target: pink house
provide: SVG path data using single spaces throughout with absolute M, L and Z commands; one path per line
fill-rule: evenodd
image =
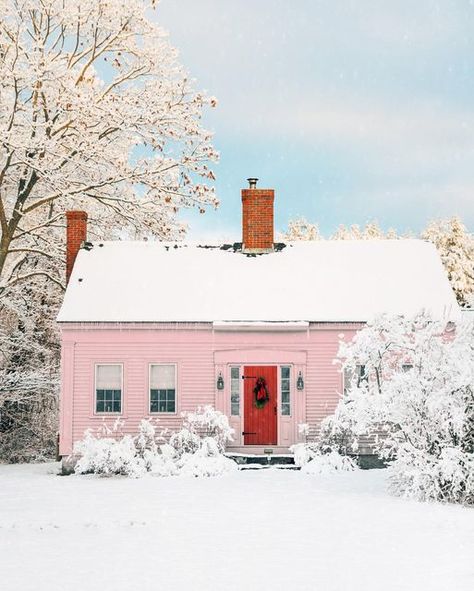
M 345 385 L 339 367 L 333 363 L 341 336 L 350 337 L 377 313 L 413 314 L 424 308 L 436 316 L 458 317 L 459 310 L 434 245 L 418 240 L 317 241 L 282 244 L 274 242 L 273 221 L 274 190 L 256 189 L 256 179 L 250 179 L 250 188 L 242 190 L 243 222 L 241 243 L 213 245 L 152 242 L 86 242 L 87 215 L 83 212 L 67 212 L 67 262 L 68 286 L 58 319 L 62 337 L 62 372 L 60 454 L 67 457 L 86 429 L 99 427 L 105 419 L 109 425 L 119 416 L 125 422 L 125 431 L 136 433 L 139 421 L 145 417 L 158 417 L 162 428 L 179 429 L 182 413 L 208 403 L 228 415 L 236 434 L 230 450 L 248 453 L 287 453 L 289 446 L 299 441 L 298 423 L 309 423 L 314 429 L 334 408 Z

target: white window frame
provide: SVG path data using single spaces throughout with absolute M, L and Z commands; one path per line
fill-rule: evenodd
M 147 398 L 148 402 L 147 411 L 149 415 L 174 416 L 178 415 L 178 377 L 177 362 L 148 362 L 148 394 Z M 152 366 L 174 366 L 175 399 L 175 412 L 151 411 L 151 370 Z
M 125 400 L 124 389 L 124 366 L 123 362 L 94 362 L 94 382 L 93 405 L 93 415 L 100 416 L 122 416 L 124 413 L 124 404 Z M 100 366 L 121 366 L 121 411 L 119 412 L 97 411 L 97 368 Z

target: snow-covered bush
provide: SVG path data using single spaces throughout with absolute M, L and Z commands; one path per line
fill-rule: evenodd
M 81 456 L 75 466 L 75 470 L 76 474 L 94 473 L 105 476 L 120 475 L 135 477 L 142 476 L 146 471 L 145 460 L 138 455 L 133 437 L 126 435 L 120 439 L 116 439 L 109 437 L 95 437 L 89 429 L 85 435 L 84 439 L 76 444 L 73 452 Z
M 193 454 L 200 448 L 201 442 L 199 435 L 191 431 L 187 428 L 184 428 L 172 434 L 169 441 L 169 445 L 174 449 L 176 455 L 180 457 L 184 454 Z
M 216 441 L 219 451 L 223 454 L 227 443 L 233 441 L 234 429 L 230 427 L 229 421 L 227 416 L 219 411 L 215 410 L 211 405 L 196 408 L 198 411 L 183 413 L 183 429 L 187 429 L 191 433 L 199 435 L 201 437 L 212 438 Z
M 90 430 L 86 431 L 84 439 L 74 446 L 74 455 L 79 457 L 74 470 L 78 474 L 92 473 L 106 476 L 117 475 L 140 477 L 147 473 L 158 476 L 188 475 L 199 476 L 218 476 L 237 469 L 237 465 L 222 454 L 223 450 L 233 431 L 229 426 L 228 417 L 208 406 L 199 409 L 194 413 L 183 414 L 184 424 L 182 429 L 170 437 L 169 443 L 158 446 L 156 429 L 151 420 L 144 419 L 140 422 L 138 435 L 134 437 L 121 434 L 122 422 L 117 420 L 111 430 L 104 424 L 95 436 Z M 204 436 L 199 436 L 198 429 Z
M 344 406 L 339 405 L 335 410 L 335 414 L 328 417 L 322 421 L 316 436 L 310 439 L 311 427 L 307 424 L 298 425 L 299 434 L 305 436 L 305 442 L 296 444 L 290 447 L 290 451 L 294 454 L 294 460 L 296 465 L 301 467 L 306 465 L 310 461 L 323 455 L 333 454 L 343 457 L 356 452 L 357 448 L 357 437 L 354 432 L 355 427 L 353 419 Z
M 178 460 L 177 465 L 181 475 L 198 477 L 200 476 L 209 477 L 218 476 L 238 470 L 237 464 L 232 460 L 226 457 L 221 453 L 215 438 L 207 437 L 202 440 L 200 448 L 194 453 L 186 453 Z
M 294 456 L 294 461 L 296 466 L 301 467 L 307 464 L 311 460 L 318 455 L 318 448 L 316 442 L 306 442 L 292 445 L 289 449 Z
M 337 472 L 344 472 L 357 470 L 358 468 L 356 461 L 348 456 L 342 455 L 335 451 L 316 455 L 308 462 L 301 467 L 301 471 L 303 474 L 316 475 L 322 475 L 331 474 Z
M 111 429 L 105 424 L 100 427 L 96 437 L 90 429 L 86 431 L 84 439 L 76 443 L 74 450 L 74 455 L 80 456 L 74 468 L 77 474 L 92 473 L 108 476 L 115 475 L 123 475 L 133 477 L 138 477 L 149 471 L 158 472 L 157 458 L 159 460 L 155 429 L 151 421 L 145 419 L 140 422 L 138 435 L 134 437 L 127 435 L 123 436 L 121 432 L 123 421 L 117 420 Z
M 422 500 L 438 500 L 470 504 L 474 504 L 474 481 L 473 477 L 474 457 L 474 328 L 472 322 L 459 322 L 456 327 L 440 321 L 434 321 L 424 313 L 411 318 L 381 316 L 361 331 L 348 343 L 342 342 L 339 353 L 346 375 L 360 376 L 349 384 L 333 416 L 327 421 L 326 428 L 330 435 L 349 432 L 355 437 L 368 434 L 376 437 L 375 446 L 381 457 L 391 461 L 390 482 L 394 493 Z

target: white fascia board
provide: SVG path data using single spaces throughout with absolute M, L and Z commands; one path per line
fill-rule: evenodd
M 277 321 L 272 322 L 256 321 L 213 321 L 213 329 L 216 331 L 228 331 L 232 332 L 241 331 L 250 332 L 254 331 L 277 332 L 287 332 L 306 331 L 309 327 L 309 322 L 305 321 L 287 321 L 283 322 Z

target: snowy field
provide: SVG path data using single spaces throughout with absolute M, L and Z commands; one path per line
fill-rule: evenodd
M 298 472 L 273 470 L 237 473 L 223 478 L 207 479 L 145 477 L 139 480 L 55 475 L 58 464 L 0 466 L 0 587 L 6 590 L 82 590 L 238 590 L 405 591 L 472 591 L 474 587 L 474 510 L 460 507 L 418 503 L 390 497 L 386 493 L 384 470 L 311 477 Z

